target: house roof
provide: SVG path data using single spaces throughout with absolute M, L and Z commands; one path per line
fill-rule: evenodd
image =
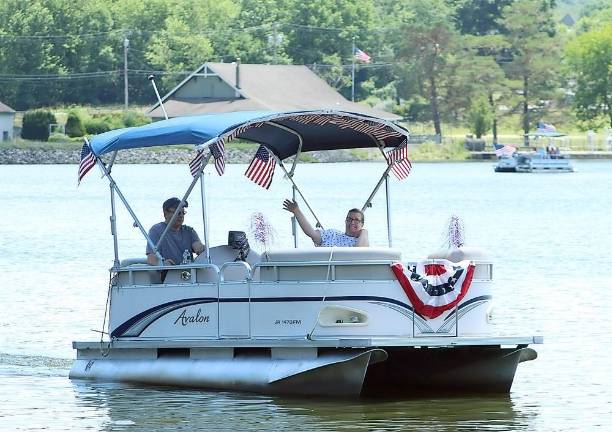
M 169 117 L 189 115 L 238 111 L 265 110 L 282 111 L 324 109 L 353 112 L 390 120 L 400 120 L 399 116 L 358 103 L 349 101 L 308 68 L 300 65 L 239 64 L 240 78 L 239 87 L 236 86 L 236 63 L 205 63 L 165 96 L 162 100 Z M 177 97 L 181 89 L 190 81 L 200 76 L 217 76 L 233 91 L 234 97 L 210 97 L 194 94 L 187 97 Z M 148 113 L 152 118 L 163 118 L 163 112 L 157 103 Z
M 15 111 L 10 107 L 1 102 L 0 103 L 0 113 L 15 113 Z

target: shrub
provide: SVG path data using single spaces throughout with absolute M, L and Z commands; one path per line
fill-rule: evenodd
M 86 133 L 90 135 L 94 135 L 106 132 L 112 129 L 110 126 L 104 119 L 98 118 L 93 118 L 86 121 L 85 124 Z
M 50 132 L 49 130 L 49 126 L 57 121 L 55 116 L 50 111 L 42 110 L 36 110 L 34 111 L 29 111 L 25 113 L 23 119 L 21 137 L 25 139 L 32 140 L 48 141 Z
M 144 114 L 134 111 L 128 111 L 123 114 L 123 123 L 125 127 L 132 127 L 147 124 L 151 122 L 150 118 L 146 117 Z
M 75 111 L 71 111 L 68 115 L 65 127 L 65 133 L 70 137 L 80 137 L 84 136 L 86 132 L 84 124 L 83 125 L 83 120 L 79 114 L 79 113 Z
M 471 132 L 479 139 L 491 129 L 493 117 L 491 107 L 485 98 L 481 98 L 473 103 L 467 115 L 468 126 Z

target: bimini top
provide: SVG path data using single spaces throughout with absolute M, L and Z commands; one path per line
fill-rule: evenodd
M 127 128 L 110 131 L 93 137 L 90 143 L 92 151 L 96 156 L 119 150 L 147 147 L 186 144 L 193 144 L 200 147 L 208 146 L 218 141 L 228 142 L 234 139 L 241 139 L 264 145 L 281 160 L 300 152 L 375 147 L 396 147 L 403 143 L 409 135 L 408 130 L 396 124 L 380 119 L 359 114 L 337 111 L 318 110 L 313 111 L 278 112 L 270 111 L 249 111 L 181 117 L 161 121 L 138 127 Z
M 567 136 L 567 134 L 555 131 L 551 131 L 545 130 L 535 129 L 537 130 L 528 134 L 527 135 L 531 137 L 541 137 L 558 138 Z

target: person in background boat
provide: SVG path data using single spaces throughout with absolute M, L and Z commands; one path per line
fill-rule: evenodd
M 183 255 L 187 249 L 189 252 L 189 258 L 192 258 L 191 253 L 199 254 L 204 250 L 204 246 L 196 232 L 191 226 L 183 225 L 185 213 L 188 203 L 186 202 L 158 248 L 161 255 L 164 259 L 162 264 L 169 265 L 174 265 L 181 264 L 184 258 Z M 149 231 L 149 236 L 155 245 L 165 230 L 181 201 L 180 199 L 173 197 L 164 202 L 162 208 L 165 221 L 153 225 Z M 151 246 L 147 244 L 146 252 L 147 256 L 147 262 L 151 265 L 158 265 L 159 261 Z
M 345 232 L 333 229 L 314 229 L 303 214 L 296 201 L 287 199 L 283 203 L 283 208 L 292 213 L 296 218 L 303 232 L 312 239 L 315 245 L 327 247 L 334 246 L 349 246 L 365 247 L 369 246 L 368 232 L 363 227 L 365 221 L 364 214 L 361 210 L 354 208 L 348 211 L 345 221 Z

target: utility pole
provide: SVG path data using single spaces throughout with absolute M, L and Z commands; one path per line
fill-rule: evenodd
M 127 56 L 129 45 L 129 40 L 126 35 L 124 39 L 123 48 L 124 46 L 124 102 L 124 108 L 127 112 L 129 103 L 128 94 L 128 56 Z
M 353 37 L 352 40 L 352 47 L 351 56 L 352 60 L 351 79 L 351 101 L 354 102 L 355 88 L 355 54 L 356 50 L 355 41 L 355 37 Z
M 268 36 L 268 44 L 272 47 L 273 53 L 273 64 L 277 64 L 278 60 L 277 58 L 279 45 L 280 46 L 283 40 L 283 36 L 278 33 L 278 23 L 274 23 L 272 27 L 273 29 L 273 34 Z

